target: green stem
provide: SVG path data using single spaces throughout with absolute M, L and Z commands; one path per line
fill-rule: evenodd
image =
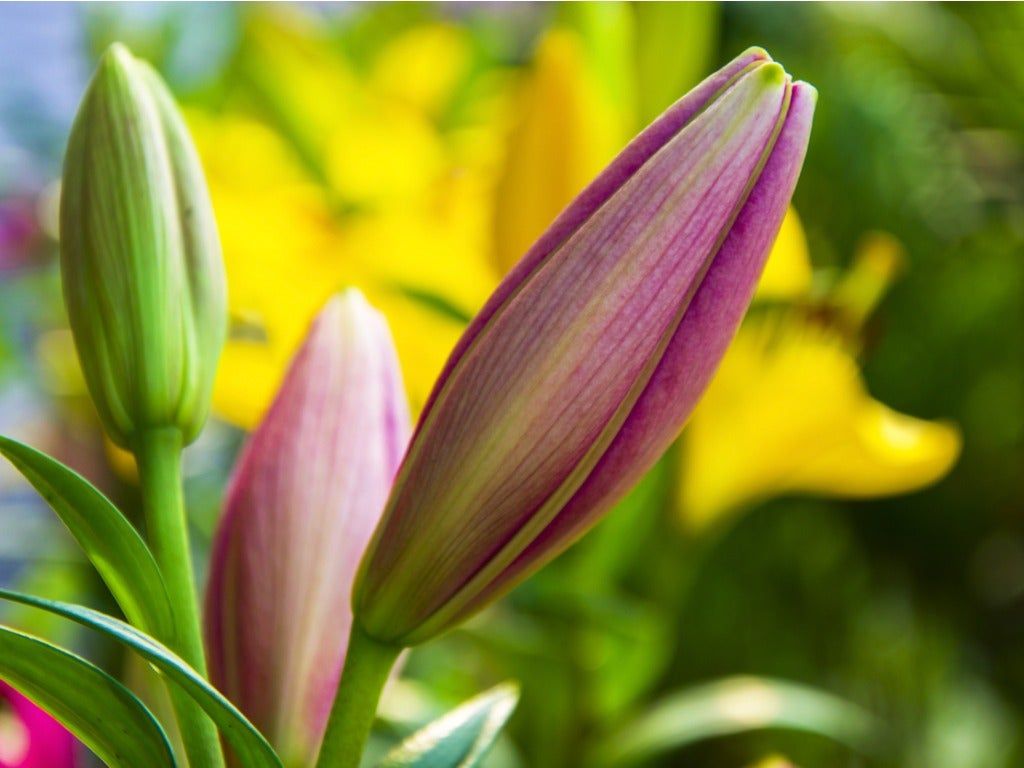
M 354 622 L 350 635 L 344 667 L 321 746 L 316 768 L 358 768 L 365 745 L 371 729 L 382 689 L 402 648 L 379 642 L 367 635 Z
M 137 436 L 135 451 L 142 492 L 148 540 L 164 579 L 174 613 L 175 629 L 174 638 L 162 638 L 188 663 L 205 676 L 206 667 L 190 551 L 181 477 L 182 436 L 176 428 L 146 430 Z M 191 768 L 223 768 L 224 760 L 216 727 L 194 701 L 172 683 L 168 682 L 168 688 Z

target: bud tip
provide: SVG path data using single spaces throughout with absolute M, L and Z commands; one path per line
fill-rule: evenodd
M 757 46 L 752 46 L 748 48 L 741 54 L 740 58 L 751 57 L 769 62 L 773 60 L 770 55 L 763 47 Z
M 814 86 L 802 80 L 794 82 L 794 90 L 799 92 L 803 95 L 810 99 L 812 103 L 816 103 L 818 98 L 818 91 Z
M 134 58 L 128 48 L 122 43 L 118 42 L 114 42 L 105 50 L 100 59 L 100 67 L 103 68 L 111 66 L 116 66 L 120 68 L 131 66 L 134 62 Z
M 773 61 L 761 65 L 757 70 L 763 82 L 766 86 L 772 86 L 779 85 L 785 82 L 787 75 L 782 65 Z

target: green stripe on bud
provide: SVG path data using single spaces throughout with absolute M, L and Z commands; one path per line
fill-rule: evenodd
M 186 443 L 194 439 L 207 417 L 214 374 L 226 332 L 226 294 L 223 264 L 212 208 L 199 160 L 182 118 L 161 78 L 145 63 L 135 59 L 125 47 L 116 43 L 104 53 L 73 125 L 65 158 L 61 211 L 61 266 L 65 298 L 82 369 L 105 427 L 115 442 L 129 448 L 140 430 L 170 427 L 180 428 Z

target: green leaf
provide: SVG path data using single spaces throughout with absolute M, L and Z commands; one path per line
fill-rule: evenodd
M 267 741 L 236 707 L 190 666 L 158 641 L 122 621 L 86 607 L 42 599 L 0 588 L 0 598 L 36 607 L 64 617 L 95 630 L 135 651 L 165 674 L 198 704 L 215 723 L 228 741 L 240 764 L 250 768 L 281 768 L 281 761 Z
M 410 736 L 387 755 L 379 764 L 379 768 L 472 768 L 479 765 L 488 752 L 514 709 L 518 699 L 518 687 L 506 682 L 475 697 Z
M 176 766 L 174 755 L 166 735 L 150 711 L 123 685 L 89 662 L 47 642 L 0 625 L 0 676 L 62 723 L 107 765 L 113 768 L 156 768 Z
M 152 554 L 134 526 L 102 493 L 80 475 L 46 454 L 7 437 L 0 436 L 0 451 L 50 505 L 78 542 L 107 585 L 129 621 L 162 637 L 170 637 L 173 631 L 172 610 L 161 574 Z
M 667 697 L 602 741 L 593 752 L 593 762 L 600 766 L 626 766 L 644 762 L 655 756 L 706 739 L 761 729 L 787 729 L 819 734 L 863 752 L 871 752 L 877 743 L 878 725 L 868 713 L 859 707 L 835 696 L 807 686 L 768 678 L 737 676 L 684 690 Z

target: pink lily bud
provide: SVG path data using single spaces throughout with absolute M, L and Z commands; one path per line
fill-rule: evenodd
M 74 768 L 81 764 L 77 757 L 76 740 L 64 726 L 15 689 L 0 680 L 0 768 Z
M 710 379 L 745 312 L 795 186 L 806 149 L 817 92 L 806 83 L 795 83 L 761 49 L 751 49 L 699 85 L 642 132 L 554 222 L 502 283 L 458 343 L 427 404 L 379 526 L 363 561 L 354 596 L 356 618 L 363 631 L 381 641 L 411 646 L 451 627 L 503 594 L 569 545 L 630 489 L 676 438 Z
M 313 323 L 273 403 L 241 455 L 228 491 L 225 510 L 214 544 L 207 599 L 206 630 L 212 680 L 260 728 L 288 764 L 310 764 L 316 753 L 343 663 L 351 621 L 350 596 L 358 560 L 378 522 L 411 429 L 397 358 L 385 319 L 355 290 L 349 290 L 329 301 Z

